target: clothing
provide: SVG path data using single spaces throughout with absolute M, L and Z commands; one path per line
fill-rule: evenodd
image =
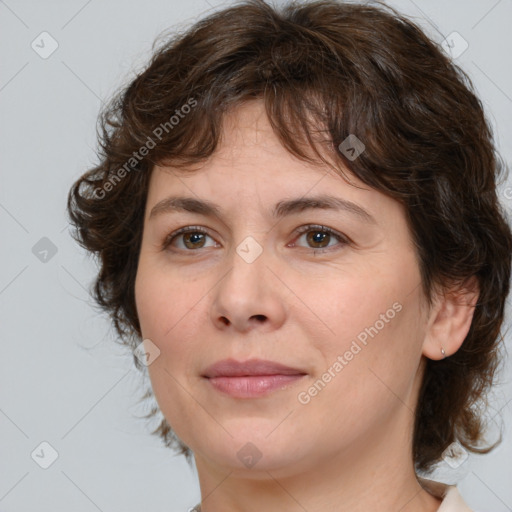
M 442 503 L 436 512 L 473 512 L 464 501 L 455 485 L 449 485 L 439 482 L 418 477 L 420 485 L 428 492 L 438 498 L 442 499 Z M 197 504 L 190 512 L 201 512 L 200 504 Z
M 426 491 L 435 496 L 442 499 L 442 503 L 436 512 L 473 512 L 464 501 L 455 485 L 449 485 L 439 482 L 418 477 L 419 483 Z

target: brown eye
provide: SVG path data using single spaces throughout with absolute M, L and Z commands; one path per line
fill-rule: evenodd
M 323 226 L 308 225 L 301 228 L 300 227 L 298 240 L 305 237 L 307 245 L 306 247 L 318 252 L 323 252 L 323 249 L 327 251 L 339 247 L 341 247 L 349 243 L 348 238 L 335 231 L 330 228 Z
M 165 249 L 171 246 L 176 249 L 190 252 L 194 250 L 200 249 L 211 246 L 215 246 L 215 243 L 211 237 L 205 230 L 199 227 L 186 227 L 170 234 L 164 241 L 162 248 Z M 212 239 L 214 245 L 206 245 L 208 238 Z
M 205 240 L 205 234 L 197 232 L 193 232 L 189 233 L 186 233 L 181 236 L 185 246 L 190 249 L 194 249 L 203 247 Z
M 306 238 L 308 243 L 313 245 L 314 248 L 323 248 L 327 246 L 329 242 L 331 237 L 330 233 L 314 230 L 307 232 Z

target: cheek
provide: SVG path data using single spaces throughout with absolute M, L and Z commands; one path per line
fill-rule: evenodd
M 361 271 L 344 273 L 337 279 L 327 279 L 319 285 L 301 288 L 299 282 L 296 283 L 297 296 L 304 297 L 304 302 L 314 314 L 314 321 L 304 322 L 302 326 L 312 338 L 323 344 L 322 351 L 329 353 L 331 357 L 349 349 L 353 340 L 358 340 L 363 344 L 374 337 L 378 337 L 395 327 L 402 314 L 403 302 L 407 292 L 400 279 L 395 275 L 383 274 L 374 269 L 368 268 Z M 308 318 L 313 321 L 311 313 Z
M 194 409 L 194 401 L 190 399 L 190 395 L 184 390 L 183 383 L 193 374 L 198 352 L 198 344 L 201 339 L 201 326 L 205 323 L 197 320 L 201 310 L 198 306 L 198 302 L 204 293 L 198 282 L 184 282 L 175 275 L 145 265 L 142 259 L 136 278 L 135 287 L 136 305 L 143 338 L 151 340 L 160 350 L 160 355 L 147 367 L 154 396 L 167 421 L 181 432 L 186 432 L 186 428 L 201 412 Z M 187 436 L 183 435 L 182 439 L 186 440 Z
M 313 324 L 302 324 L 323 362 L 318 377 L 332 381 L 331 387 L 336 401 L 341 396 L 350 401 L 378 401 L 377 397 L 392 393 L 386 390 L 386 383 L 398 392 L 405 393 L 415 375 L 421 354 L 422 337 L 424 333 L 420 308 L 421 290 L 415 281 L 419 278 L 414 265 L 390 269 L 386 275 L 377 272 L 361 274 L 356 278 L 347 278 L 323 287 L 324 293 L 315 293 L 312 300 L 319 319 Z M 330 329 L 326 337 L 316 334 L 324 325 Z M 337 375 L 333 379 L 321 372 Z
M 190 281 L 185 281 L 171 269 L 165 269 L 149 264 L 143 256 L 139 263 L 135 284 L 135 302 L 143 336 L 149 338 L 153 337 L 162 341 L 180 327 L 180 323 L 187 322 L 194 313 L 194 307 L 200 298 L 201 288 L 198 282 Z
M 326 387 L 330 388 L 326 394 L 322 389 L 325 410 L 336 411 L 345 416 L 345 421 L 351 421 L 349 417 L 361 419 L 361 415 L 365 415 L 369 423 L 372 416 L 384 415 L 389 411 L 410 402 L 412 387 L 416 378 L 421 355 L 423 329 L 418 307 L 419 294 L 415 293 L 407 295 L 397 293 L 386 296 L 382 293 L 369 294 L 366 301 L 355 308 L 348 299 L 355 299 L 359 296 L 347 296 L 347 301 L 338 305 L 347 307 L 343 313 L 338 315 L 338 320 L 332 322 L 337 335 L 334 342 L 326 343 L 322 346 L 325 367 L 322 374 L 316 375 L 317 379 L 330 380 Z M 326 373 L 335 374 L 331 379 Z
M 147 368 L 156 391 L 173 384 L 166 371 L 175 376 L 193 373 L 197 363 L 197 356 L 204 341 L 204 329 L 207 319 L 203 301 L 210 287 L 201 280 L 184 280 L 174 272 L 153 268 L 144 264 L 143 260 L 138 270 L 135 286 L 136 304 L 143 338 L 148 338 L 160 349 L 160 357 Z

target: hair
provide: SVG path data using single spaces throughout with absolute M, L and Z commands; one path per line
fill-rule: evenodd
M 450 444 L 456 441 L 472 452 L 487 453 L 497 445 L 481 447 L 486 429 L 481 407 L 499 369 L 502 325 L 511 269 L 512 234 L 497 196 L 497 180 L 505 168 L 495 148 L 491 129 L 469 77 L 413 22 L 386 5 L 362 5 L 325 0 L 303 3 L 291 2 L 278 9 L 260 0 L 247 0 L 201 18 L 188 30 L 175 33 L 152 51 L 150 62 L 128 85 L 117 92 L 98 117 L 99 163 L 80 177 L 69 191 L 67 208 L 74 229 L 73 237 L 97 258 L 100 268 L 94 284 L 94 297 L 99 307 L 110 315 L 120 341 L 133 351 L 142 338 L 135 302 L 135 283 L 149 180 L 154 166 L 170 164 L 184 170 L 209 158 L 218 146 L 225 114 L 247 101 L 263 100 L 270 124 L 286 150 L 303 161 L 329 165 L 342 175 L 339 163 L 369 186 L 403 203 L 419 263 L 422 289 L 430 307 L 435 287 L 444 290 L 463 285 L 474 276 L 480 289 L 470 329 L 459 351 L 442 360 L 427 360 L 417 406 L 413 436 L 413 460 L 417 471 L 429 471 Z M 178 438 L 164 418 L 153 433 L 190 460 L 191 450 Z M 355 135 L 366 147 L 356 159 L 348 158 L 338 147 L 350 135 Z M 134 356 L 136 368 L 144 369 Z

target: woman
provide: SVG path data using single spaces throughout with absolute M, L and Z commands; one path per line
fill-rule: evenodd
M 97 301 L 110 314 L 122 340 L 133 350 L 136 367 L 148 370 L 154 395 L 165 419 L 155 433 L 197 465 L 204 512 L 230 511 L 360 510 L 442 512 L 469 510 L 456 489 L 424 478 L 436 462 L 466 451 L 485 453 L 494 446 L 482 447 L 484 423 L 475 405 L 484 401 L 499 361 L 497 353 L 510 276 L 512 236 L 495 193 L 500 167 L 487 121 L 467 76 L 415 25 L 389 8 L 324 1 L 273 8 L 261 0 L 250 0 L 209 16 L 158 49 L 148 66 L 103 112 L 100 163 L 75 182 L 67 204 L 79 243 L 98 255 L 101 266 L 95 289 Z

